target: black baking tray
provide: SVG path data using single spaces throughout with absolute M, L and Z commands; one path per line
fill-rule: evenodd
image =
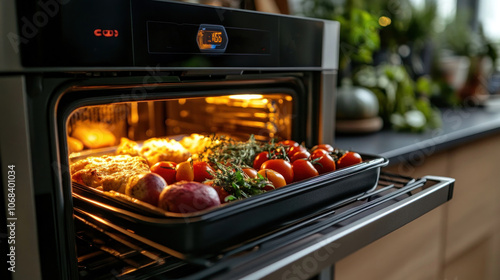
M 201 211 L 187 214 L 172 213 L 118 194 L 108 193 L 73 183 L 73 193 L 75 210 L 89 219 L 103 224 L 175 256 L 185 259 L 197 259 L 221 253 L 225 250 L 303 218 L 325 210 L 341 200 L 362 195 L 376 188 L 380 173 L 380 169 L 389 163 L 386 158 L 362 154 L 364 162 L 291 184 L 284 187 L 248 198 Z

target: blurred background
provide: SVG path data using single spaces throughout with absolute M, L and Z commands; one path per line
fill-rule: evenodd
M 338 81 L 339 99 L 344 98 L 342 92 L 358 99 L 340 100 L 338 104 L 354 104 L 337 110 L 337 118 L 340 125 L 343 119 L 355 118 L 376 110 L 386 129 L 410 132 L 421 132 L 441 127 L 440 108 L 483 107 L 499 109 L 497 95 L 500 90 L 500 80 L 498 56 L 500 37 L 500 19 L 495 12 L 500 10 L 500 1 L 478 0 L 377 0 L 371 1 L 349 0 L 198 0 L 188 2 L 319 18 L 339 21 L 341 25 L 340 63 Z M 379 102 L 367 101 L 366 90 Z

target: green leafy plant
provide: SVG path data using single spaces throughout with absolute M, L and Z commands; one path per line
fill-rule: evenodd
M 349 63 L 353 62 L 357 64 L 371 64 L 373 61 L 373 53 L 380 48 L 380 38 L 378 32 L 380 26 L 376 18 L 366 11 L 356 8 L 352 8 L 347 13 L 333 17 L 333 19 L 339 22 L 342 26 L 340 34 L 341 40 L 341 46 L 340 68 L 343 69 L 347 67 Z
M 435 35 L 434 23 L 437 18 L 437 3 L 432 1 L 426 1 L 425 6 L 417 7 L 407 0 L 391 1 L 379 0 L 377 1 L 371 1 L 368 5 L 367 9 L 374 12 L 391 19 L 391 23 L 382 29 L 380 33 L 384 47 L 395 49 L 404 44 L 408 44 L 420 46 L 426 41 Z
M 436 58 L 436 64 L 435 68 L 439 70 L 443 57 L 450 59 L 466 58 L 469 62 L 467 77 L 464 84 L 458 88 L 455 86 L 452 93 L 457 96 L 456 100 L 450 98 L 449 91 L 446 91 L 446 79 L 442 85 L 445 90 L 443 93 L 447 96 L 437 96 L 437 100 L 444 101 L 445 105 L 450 106 L 458 105 L 468 100 L 470 96 L 487 92 L 481 81 L 485 81 L 490 73 L 484 71 L 487 67 L 488 63 L 496 64 L 498 59 L 498 51 L 496 42 L 486 36 L 480 23 L 475 26 L 471 25 L 471 15 L 469 11 L 464 9 L 459 9 L 456 15 L 449 19 L 442 32 L 438 34 L 436 41 L 441 52 L 439 57 Z
M 441 120 L 439 112 L 429 102 L 428 97 L 432 91 L 433 85 L 429 78 L 425 77 L 419 79 L 416 83 L 411 79 L 403 65 L 392 65 L 384 64 L 376 67 L 372 66 L 363 67 L 354 77 L 354 83 L 361 86 L 368 88 L 374 92 L 379 100 L 380 107 L 379 113 L 386 123 L 396 130 L 403 131 L 420 132 L 430 128 L 435 128 L 441 126 Z
M 498 57 L 497 52 L 493 42 L 486 37 L 480 24 L 475 31 L 470 24 L 470 15 L 468 11 L 459 11 L 453 19 L 449 20 L 444 29 L 439 35 L 439 39 L 440 48 L 452 51 L 454 55 L 459 55 L 471 57 L 480 56 L 489 56 L 494 62 Z
M 339 69 L 345 72 L 344 75 L 350 76 L 350 73 L 354 72 L 360 65 L 373 63 L 373 53 L 380 48 L 380 43 L 378 19 L 370 13 L 363 9 L 359 8 L 355 1 L 348 1 L 345 6 L 341 5 L 334 5 L 332 1 L 326 0 L 306 0 L 302 2 L 304 14 L 307 16 L 338 21 L 341 25 L 340 34 L 340 61 Z
M 407 0 L 403 0 L 389 3 L 381 0 L 366 2 L 355 0 L 348 0 L 336 6 L 330 0 L 303 0 L 304 15 L 338 21 L 341 25 L 340 39 L 339 80 L 352 79 L 354 85 L 367 88 L 375 93 L 379 102 L 379 114 L 383 119 L 385 124 L 397 130 L 412 131 L 416 132 L 440 126 L 440 113 L 429 103 L 429 97 L 436 88 L 430 79 L 426 77 L 422 78 L 415 82 L 410 75 L 406 67 L 399 62 L 387 62 L 374 67 L 374 55 L 382 46 L 388 57 L 397 57 L 398 47 L 404 44 L 412 48 L 412 55 L 417 53 L 416 49 L 424 47 L 426 39 L 432 32 L 432 23 L 436 16 L 436 4 L 428 4 L 422 9 L 417 9 Z M 383 15 L 386 22 L 378 22 Z

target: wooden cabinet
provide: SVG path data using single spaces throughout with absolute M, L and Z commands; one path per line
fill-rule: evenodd
M 387 168 L 386 170 L 415 177 L 427 175 L 438 175 L 451 177 L 456 179 L 453 199 L 400 229 L 365 247 L 337 263 L 335 267 L 335 280 L 362 279 L 482 279 L 491 280 L 500 279 L 500 141 L 500 135 L 495 135 L 448 150 L 423 157 L 419 154 L 415 154 L 413 163 L 404 162 Z
M 335 280 L 350 279 L 374 279 L 392 280 L 409 279 L 413 280 L 432 279 L 439 279 L 440 271 L 441 267 L 440 260 L 442 256 L 440 248 L 441 244 L 442 227 L 444 216 L 441 207 L 426 214 L 415 221 L 391 233 L 345 258 L 335 265 Z

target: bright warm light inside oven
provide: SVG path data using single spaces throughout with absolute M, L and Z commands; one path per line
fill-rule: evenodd
M 258 94 L 246 94 L 242 95 L 235 95 L 216 97 L 208 97 L 204 99 L 209 104 L 222 105 L 226 105 L 234 107 L 241 107 L 264 108 L 270 101 L 262 95 Z
M 242 95 L 230 95 L 229 97 L 230 99 L 245 100 L 259 99 L 263 98 L 263 95 L 257 94 L 244 94 Z

